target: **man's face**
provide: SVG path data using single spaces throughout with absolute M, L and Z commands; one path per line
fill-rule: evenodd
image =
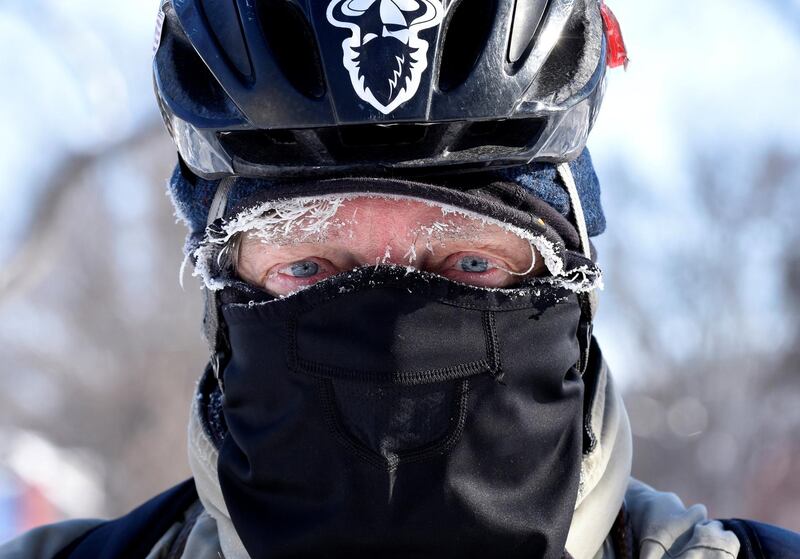
M 390 264 L 407 266 L 437 274 L 458 282 L 485 287 L 508 287 L 527 277 L 542 274 L 546 269 L 543 261 L 528 241 L 498 225 L 445 209 L 440 206 L 410 199 L 391 199 L 365 196 L 347 199 L 326 207 L 326 211 L 302 212 L 293 223 L 286 220 L 249 231 L 243 236 L 236 269 L 241 279 L 274 295 L 287 295 L 338 273 L 369 265 Z

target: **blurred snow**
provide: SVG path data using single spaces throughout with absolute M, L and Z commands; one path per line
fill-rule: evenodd
M 780 10 L 761 0 L 705 0 L 701 2 L 653 0 L 646 3 L 614 0 L 612 6 L 620 19 L 631 59 L 628 72 L 612 72 L 603 108 L 591 141 L 594 152 L 602 161 L 623 152 L 629 154 L 629 169 L 652 188 L 664 191 L 669 200 L 685 183 L 685 162 L 693 150 L 735 151 L 743 156 L 743 166 L 753 146 L 773 142 L 795 144 L 800 126 L 800 72 L 795 71 L 800 55 L 800 35 L 788 25 Z
M 691 345 L 700 338 L 681 314 L 680 304 L 674 300 L 673 274 L 690 262 L 670 261 L 664 245 L 690 248 L 701 243 L 708 234 L 707 216 L 699 210 L 693 178 L 697 156 L 719 161 L 733 197 L 739 186 L 754 174 L 753 164 L 770 145 L 800 154 L 800 71 L 800 34 L 794 24 L 800 16 L 800 3 L 756 0 L 651 1 L 608 0 L 621 23 L 631 61 L 628 71 L 611 71 L 603 108 L 589 143 L 601 181 L 609 231 L 596 240 L 602 261 L 609 239 L 622 237 L 638 266 L 624 271 L 630 278 L 624 285 L 644 291 L 637 296 L 650 299 L 667 320 L 665 346 L 690 355 Z M 741 294 L 752 311 L 748 330 L 737 336 L 761 347 L 775 347 L 782 329 L 774 275 L 768 273 L 781 253 L 779 225 L 759 223 L 754 224 L 749 262 L 742 262 L 742 272 L 750 276 L 748 284 L 760 286 Z M 637 360 L 634 324 L 602 302 L 597 331 L 607 358 L 623 382 L 645 365 Z M 607 299 L 633 295 L 617 292 L 619 270 L 607 269 Z M 644 202 L 636 205 L 624 203 L 634 194 Z M 623 175 L 626 180 L 624 189 L 613 181 Z M 632 184 L 638 192 L 625 191 Z
M 102 465 L 87 452 L 59 448 L 38 434 L 30 432 L 4 432 L 0 456 L 7 467 L 22 480 L 42 490 L 58 509 L 70 517 L 81 517 L 88 518 L 100 516 L 104 513 L 104 497 L 102 487 Z
M 150 58 L 152 54 L 152 37 L 157 1 L 122 0 L 110 3 L 93 0 L 8 0 L 0 5 L 0 51 L 14 55 L 0 57 L 0 74 L 4 77 L 0 100 L 0 167 L 4 174 L 0 189 L 0 206 L 4 208 L 0 229 L 0 262 L 6 260 L 28 225 L 34 205 L 49 172 L 65 157 L 76 152 L 90 152 L 131 133 L 131 129 L 158 118 L 151 91 Z

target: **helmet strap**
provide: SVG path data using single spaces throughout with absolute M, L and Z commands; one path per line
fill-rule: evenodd
M 560 163 L 557 168 L 559 174 L 570 198 L 570 202 L 575 219 L 575 225 L 579 233 L 582 253 L 591 260 L 591 251 L 585 217 L 575 180 L 571 169 L 568 163 Z
M 570 203 L 573 213 L 575 224 L 579 234 L 581 249 L 586 258 L 591 259 L 591 249 L 585 217 L 573 173 L 568 163 L 562 163 L 557 166 L 557 170 L 570 198 Z M 580 293 L 579 297 L 581 309 L 581 319 L 578 331 L 578 337 L 581 350 L 581 358 L 579 366 L 582 375 L 588 367 L 589 353 L 593 329 L 593 319 L 595 315 L 598 303 L 597 292 L 594 290 L 588 293 Z
M 230 354 L 224 324 L 220 323 L 221 317 L 218 292 L 204 287 L 205 302 L 204 333 L 210 352 L 210 365 L 220 387 L 224 393 L 223 381 L 221 372 Z M 223 217 L 226 209 L 229 194 L 236 181 L 236 177 L 226 177 L 220 180 L 209 210 L 207 221 L 207 229 L 213 226 L 215 222 Z

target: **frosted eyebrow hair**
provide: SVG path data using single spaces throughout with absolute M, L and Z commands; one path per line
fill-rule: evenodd
M 262 216 L 254 217 L 252 228 L 233 235 L 220 253 L 219 266 L 237 272 L 244 237 L 249 234 L 267 245 L 286 247 L 297 245 L 319 245 L 328 242 L 346 242 L 348 238 L 347 227 L 358 221 L 357 209 L 347 218 L 336 217 L 334 208 L 323 207 L 307 202 L 302 209 L 294 209 L 290 212 L 280 212 L 273 208 L 266 209 Z M 443 248 L 449 244 L 470 243 L 477 249 L 490 247 L 505 252 L 505 244 L 497 240 L 488 240 L 482 235 L 489 223 L 465 216 L 469 221 L 456 223 L 448 219 L 444 208 L 438 208 L 442 210 L 442 217 L 430 223 L 420 223 L 414 232 L 414 239 L 407 254 L 416 255 L 416 242 L 423 241 L 424 249 L 434 254 L 434 247 Z M 318 223 L 314 220 L 326 220 L 322 223 Z M 255 223 L 261 222 L 260 227 Z
M 342 217 L 336 215 L 345 199 L 330 198 L 326 199 L 286 201 L 264 209 L 260 215 L 253 215 L 249 218 L 247 229 L 242 233 L 248 233 L 267 244 L 282 246 L 303 243 L 321 243 L 333 238 L 347 240 L 346 227 L 358 221 L 357 208 L 352 216 Z M 485 220 L 465 215 L 461 215 L 470 221 L 455 223 L 446 216 L 456 213 L 439 204 L 422 201 L 441 211 L 441 218 L 429 223 L 418 224 L 416 231 L 421 238 L 433 239 L 442 243 L 469 240 L 480 235 L 489 223 Z M 510 234 L 515 232 L 507 230 Z
M 279 245 L 283 244 L 301 242 L 324 235 L 331 226 L 335 216 L 344 201 L 341 197 L 312 199 L 292 199 L 273 202 L 266 206 L 259 206 L 239 214 L 225 226 L 240 233 L 251 232 L 258 238 L 266 243 Z

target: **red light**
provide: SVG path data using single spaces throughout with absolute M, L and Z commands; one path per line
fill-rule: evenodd
M 607 63 L 610 68 L 615 68 L 621 66 L 627 67 L 629 60 L 619 21 L 608 6 L 603 2 L 601 2 L 601 10 L 607 42 Z

